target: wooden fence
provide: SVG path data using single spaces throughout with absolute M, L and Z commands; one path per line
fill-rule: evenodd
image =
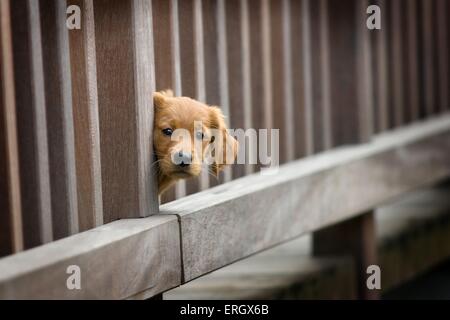
M 443 0 L 150 0 L 0 0 L 1 33 L 0 186 L 0 256 L 8 256 L 0 260 L 0 297 L 139 298 L 151 296 L 254 253 L 307 232 L 314 232 L 315 253 L 353 251 L 361 266 L 375 262 L 372 209 L 383 202 L 419 186 L 436 182 L 450 174 L 450 100 L 449 80 L 450 2 Z M 231 128 L 280 129 L 280 173 L 271 177 L 259 175 L 260 165 L 234 165 L 217 179 L 205 175 L 176 185 L 158 203 L 152 147 L 153 112 L 152 91 L 171 88 L 176 92 L 223 108 Z M 83 290 L 68 290 L 65 285 L 67 265 L 80 265 L 85 277 Z M 381 8 L 382 30 L 368 30 L 366 8 L 374 3 Z M 73 4 L 81 8 L 81 29 L 68 30 L 66 9 Z M 376 297 L 361 288 L 361 297 Z

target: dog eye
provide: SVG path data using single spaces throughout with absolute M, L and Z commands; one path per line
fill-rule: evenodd
M 163 134 L 167 136 L 171 136 L 173 132 L 174 131 L 170 128 L 166 128 L 162 130 Z
M 201 140 L 203 140 L 204 136 L 205 135 L 201 132 L 200 131 L 196 132 L 196 139 Z

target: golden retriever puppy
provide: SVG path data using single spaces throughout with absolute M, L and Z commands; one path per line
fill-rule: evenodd
M 209 106 L 193 99 L 186 97 L 174 97 L 172 90 L 160 91 L 153 94 L 155 114 L 154 119 L 154 145 L 158 167 L 158 179 L 159 195 L 178 180 L 198 176 L 203 169 L 217 176 L 219 172 L 225 165 L 233 163 L 237 155 L 238 141 L 228 133 L 222 112 L 218 107 Z

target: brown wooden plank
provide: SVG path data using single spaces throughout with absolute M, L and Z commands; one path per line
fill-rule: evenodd
M 355 3 L 356 7 L 356 19 L 357 27 L 356 31 L 357 35 L 357 81 L 358 87 L 359 129 L 359 138 L 361 142 L 366 142 L 370 140 L 374 132 L 374 100 L 373 81 L 372 58 L 372 43 L 371 38 L 373 35 L 372 31 L 367 28 L 366 23 L 367 16 L 366 11 L 369 4 L 369 0 L 360 0 Z
M 73 117 L 68 35 L 68 30 L 66 26 L 66 2 L 57 0 L 44 0 L 40 2 L 42 42 L 43 53 L 47 124 L 48 128 L 47 132 L 49 149 L 50 181 L 52 196 L 52 214 L 54 238 L 58 239 L 78 232 L 78 212 L 74 136 Z
M 279 158 L 280 164 L 284 163 L 288 161 L 288 149 L 292 147 L 292 146 L 288 144 L 288 129 L 286 125 L 286 113 L 287 97 L 285 93 L 285 89 L 286 85 L 284 77 L 285 70 L 284 66 L 286 57 L 284 55 L 284 33 L 283 24 L 284 20 L 283 13 L 283 1 L 274 0 L 270 0 L 269 8 L 270 12 L 270 25 L 271 57 L 272 107 L 273 129 L 279 129 Z
M 436 7 L 437 51 L 438 54 L 437 59 L 439 94 L 438 102 L 440 112 L 449 109 L 450 99 L 450 94 L 449 65 L 449 57 L 450 53 L 449 48 L 449 33 L 448 29 L 450 24 L 448 20 L 449 18 L 449 9 L 450 5 L 448 1 L 444 0 L 436 0 Z
M 367 274 L 366 271 L 368 266 L 377 264 L 377 246 L 375 228 L 374 212 L 371 211 L 354 218 L 326 228 L 318 231 L 313 234 L 313 253 L 315 256 L 332 255 L 351 255 L 354 260 L 356 273 L 358 278 L 356 284 L 357 286 L 358 298 L 367 299 L 379 299 L 380 290 L 369 290 L 366 285 Z
M 276 176 L 252 175 L 184 199 L 178 200 L 160 207 L 162 213 L 179 215 L 181 225 L 183 264 L 185 282 L 282 242 L 356 216 L 368 211 L 380 204 L 417 188 L 428 185 L 448 176 L 450 172 L 449 152 L 450 148 L 450 116 L 447 114 L 376 137 L 370 144 L 350 146 L 292 162 L 280 167 Z
M 227 0 L 225 3 L 226 29 L 226 41 L 228 76 L 228 84 L 230 115 L 229 113 L 230 128 L 235 129 L 244 129 L 245 127 L 243 76 L 242 43 L 242 11 L 240 1 L 236 0 Z M 237 178 L 245 175 L 245 165 L 241 164 L 234 164 L 232 167 L 232 177 Z M 245 143 L 239 141 L 239 156 L 243 156 Z
M 420 0 L 421 7 L 420 7 L 422 26 L 422 57 L 423 61 L 421 64 L 422 68 L 424 97 L 424 107 L 427 116 L 433 114 L 436 110 L 435 81 L 434 56 L 434 52 L 433 48 L 434 44 L 433 37 L 433 0 Z
M 38 1 L 19 0 L 11 2 L 11 16 L 13 40 L 16 108 L 19 149 L 19 164 L 21 172 L 21 187 L 24 236 L 24 248 L 30 248 L 53 240 L 51 208 L 51 199 L 49 169 L 45 99 L 41 38 L 40 11 Z
M 102 186 L 105 223 L 121 218 L 147 216 L 157 212 L 158 205 L 153 162 L 152 140 L 153 120 L 152 95 L 154 88 L 154 71 L 151 2 L 141 0 L 133 1 L 94 1 L 98 91 L 101 153 L 102 161 Z
M 356 92 L 358 87 L 357 79 L 357 55 L 356 44 L 357 40 L 355 30 L 356 26 L 356 9 L 355 0 L 328 0 L 328 14 L 330 61 L 330 74 L 331 80 L 330 99 L 332 102 L 331 114 L 332 128 L 332 145 L 335 146 L 345 144 L 357 143 L 360 139 L 359 119 L 360 115 Z
M 180 88 L 177 90 L 175 82 L 175 66 L 179 63 L 179 59 L 175 59 L 175 43 L 174 32 L 178 32 L 178 30 L 174 30 L 174 20 L 179 18 L 172 16 L 174 10 L 177 10 L 178 2 L 177 0 L 168 1 L 166 0 L 152 0 L 154 49 L 155 65 L 155 85 L 157 91 L 168 89 L 172 89 L 176 95 L 180 95 Z M 161 197 L 161 203 L 165 203 L 176 199 L 176 187 L 174 186 L 168 189 Z
M 195 99 L 197 96 L 197 86 L 198 82 L 197 75 L 198 77 L 196 62 L 195 30 L 194 7 L 194 0 L 189 0 L 185 1 L 178 1 L 179 30 L 180 52 L 181 78 L 181 94 Z M 200 191 L 200 178 L 192 178 L 186 181 L 186 194 L 191 194 Z
M 222 106 L 220 87 L 219 44 L 218 39 L 219 35 L 218 28 L 218 1 L 214 0 L 202 1 L 203 40 L 204 62 L 205 88 L 205 100 L 208 105 Z M 209 177 L 209 186 L 211 187 L 220 184 L 223 180 L 223 174 L 218 177 L 211 175 Z
M 0 175 L 2 178 L 0 181 L 0 210 L 2 213 L 0 216 L 0 257 L 9 254 L 23 250 L 22 218 L 18 151 L 18 147 L 15 98 L 11 28 L 10 13 L 10 1 L 0 1 L 0 110 Z
M 302 62 L 304 67 L 302 77 L 304 80 L 304 98 L 305 102 L 304 115 L 305 131 L 304 129 L 305 137 L 305 155 L 311 155 L 314 151 L 314 136 L 313 113 L 314 94 L 313 89 L 313 81 L 312 60 L 313 56 L 312 37 L 312 32 L 311 9 L 310 0 L 303 0 L 301 5 L 302 33 L 301 33 L 303 40 L 302 44 L 304 49 Z
M 291 1 L 288 13 L 290 16 L 290 29 L 291 55 L 290 59 L 292 64 L 291 71 L 291 81 L 286 85 L 292 89 L 292 105 L 293 111 L 292 117 L 294 132 L 290 133 L 295 136 L 294 142 L 292 147 L 294 152 L 293 157 L 297 159 L 307 155 L 307 146 L 308 134 L 307 129 L 306 107 L 307 101 L 305 89 L 307 80 L 304 78 L 306 65 L 304 64 L 305 56 L 311 52 L 305 53 L 310 50 L 310 45 L 305 45 L 304 28 L 304 17 L 302 14 L 302 1 Z
M 403 79 L 403 55 L 402 51 L 404 46 L 403 43 L 404 33 L 402 22 L 402 4 L 400 0 L 395 0 L 389 2 L 390 16 L 389 14 L 390 22 L 390 27 L 389 31 L 391 35 L 390 40 L 390 54 L 389 56 L 391 69 L 392 85 L 391 113 L 393 116 L 393 126 L 401 126 L 404 122 L 405 115 L 404 114 L 404 97 L 403 95 L 405 83 L 408 79 Z
M 246 5 L 245 14 L 248 26 L 248 40 L 250 60 L 249 63 L 250 80 L 246 80 L 250 83 L 249 93 L 251 105 L 251 120 L 248 120 L 247 127 L 251 122 L 251 127 L 257 130 L 264 128 L 265 120 L 266 115 L 264 111 L 264 91 L 263 68 L 267 67 L 263 63 L 263 36 L 261 31 L 262 23 L 262 2 L 258 0 L 249 0 Z M 257 156 L 255 166 L 251 169 L 257 172 L 260 168 L 260 164 Z
M 375 132 L 381 132 L 386 130 L 389 126 L 389 100 L 391 88 L 389 74 L 388 45 L 389 20 L 387 19 L 388 5 L 385 0 L 378 0 L 374 3 L 379 6 L 382 13 L 381 16 L 381 30 L 377 30 L 375 35 L 374 68 L 376 76 L 374 86 L 376 104 L 374 108 L 375 112 L 374 117 L 375 121 Z
M 103 224 L 103 211 L 101 177 L 100 144 L 98 109 L 97 79 L 95 37 L 93 0 L 69 0 L 67 5 L 77 5 L 81 10 L 81 29 L 74 29 L 69 31 L 73 113 L 75 141 L 75 155 L 77 183 L 79 230 L 84 231 Z
M 0 260 L 0 299 L 125 299 L 133 297 L 152 296 L 179 285 L 181 281 L 180 236 L 177 218 L 173 216 L 154 215 L 141 219 L 124 219 L 56 241 L 40 247 L 13 255 Z M 68 266 L 79 266 L 81 274 L 81 289 L 69 290 L 66 285 L 69 275 Z
M 309 1 L 310 23 L 311 54 L 312 90 L 312 116 L 311 114 L 313 137 L 313 153 L 322 151 L 331 147 L 333 136 L 331 131 L 330 106 L 330 87 L 331 83 L 330 72 L 330 58 L 329 25 L 329 15 L 328 2 L 324 0 L 318 1 Z
M 228 65 L 226 21 L 226 15 L 225 0 L 217 0 L 217 30 L 218 28 L 217 37 L 219 69 L 218 71 L 219 77 L 220 99 L 221 102 L 220 105 L 224 114 L 226 123 L 230 128 L 230 106 L 228 82 Z M 220 179 L 224 181 L 230 181 L 232 178 L 232 166 L 227 166 L 220 174 Z
M 407 29 L 407 33 L 408 53 L 407 77 L 409 81 L 408 96 L 408 103 L 411 107 L 409 112 L 411 121 L 417 120 L 419 117 L 420 97 L 419 74 L 419 34 L 417 16 L 418 18 L 418 2 L 415 0 L 406 1 L 406 3 Z

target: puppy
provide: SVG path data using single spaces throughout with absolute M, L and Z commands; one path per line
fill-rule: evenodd
M 158 182 L 159 194 L 161 194 L 178 180 L 198 176 L 203 170 L 207 170 L 216 176 L 227 165 L 233 163 L 237 155 L 238 143 L 227 131 L 223 115 L 220 108 L 207 105 L 187 97 L 174 97 L 171 90 L 157 92 L 153 96 L 155 113 L 154 118 L 154 147 L 157 159 L 158 169 Z

